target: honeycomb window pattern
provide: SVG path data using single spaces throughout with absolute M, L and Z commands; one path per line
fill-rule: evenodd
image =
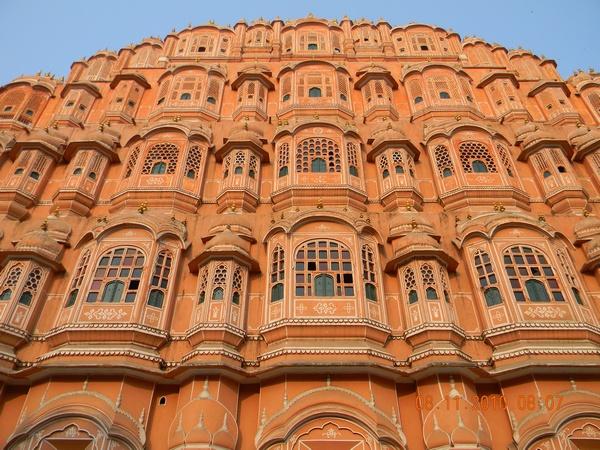
M 7 274 L 5 279 L 3 280 L 2 287 L 0 291 L 0 301 L 4 300 L 8 300 L 12 297 L 13 289 L 17 284 L 19 280 L 22 273 L 22 269 L 21 265 L 13 265 L 7 270 Z
M 421 277 L 425 290 L 426 298 L 430 300 L 435 300 L 439 299 L 435 278 L 432 266 L 428 264 L 422 264 L 420 267 L 420 271 Z
M 296 163 L 296 172 L 302 172 L 307 173 L 311 171 L 313 161 L 316 159 L 321 159 L 325 161 L 326 167 L 326 171 L 330 173 L 341 172 L 341 164 L 340 151 L 337 143 L 329 139 L 323 138 L 308 138 L 299 143 L 297 148 Z
M 179 151 L 178 147 L 173 144 L 167 143 L 160 143 L 152 146 L 149 151 L 144 161 L 144 164 L 142 170 L 142 174 L 153 174 L 153 169 L 158 162 L 167 165 L 163 172 L 171 175 L 175 173 L 178 161 Z
M 29 273 L 18 302 L 24 305 L 29 306 L 38 289 L 42 276 L 42 271 L 38 266 L 29 272 Z
M 460 144 L 459 149 L 460 158 L 463 169 L 465 173 L 473 173 L 478 171 L 478 163 L 482 163 L 485 167 L 486 170 L 481 170 L 489 172 L 496 173 L 497 171 L 496 165 L 494 159 L 485 145 L 479 142 L 473 141 L 468 141 Z
M 355 291 L 354 286 L 353 269 L 350 251 L 340 243 L 326 240 L 305 242 L 296 252 L 295 265 L 295 292 L 297 297 L 332 296 L 354 296 Z M 319 284 L 320 280 L 325 280 L 325 288 L 323 293 Z
M 132 150 L 132 151 L 129 156 L 127 163 L 125 175 L 125 178 L 128 178 L 132 173 L 136 166 L 138 157 L 139 157 L 140 149 L 141 148 L 137 147 Z
M 279 173 L 278 171 L 279 176 L 286 176 L 289 172 L 288 166 L 289 166 L 289 143 L 284 143 L 279 146 L 278 161 L 278 167 Z
M 365 284 L 365 294 L 366 298 L 373 301 L 377 301 L 377 289 L 375 259 L 374 253 L 369 245 L 366 244 L 362 246 L 361 252 L 361 256 L 363 272 L 363 280 Z
M 450 155 L 446 146 L 442 145 L 437 145 L 434 150 L 434 157 L 437 169 L 441 177 L 445 177 L 450 176 L 454 174 L 454 167 Z
M 202 149 L 198 146 L 191 147 L 187 156 L 186 162 L 185 173 L 186 177 L 193 179 L 197 179 L 199 175 L 200 169 L 202 163 L 203 155 Z
M 498 154 L 503 165 L 508 175 L 508 176 L 513 177 L 514 175 L 514 171 L 510 157 L 508 153 L 508 151 L 503 145 L 499 144 L 497 144 L 497 148 Z
M 417 286 L 416 281 L 416 276 L 414 270 L 409 267 L 405 269 L 403 277 L 404 279 L 405 290 L 409 304 L 412 304 L 418 302 L 418 295 L 416 287 Z

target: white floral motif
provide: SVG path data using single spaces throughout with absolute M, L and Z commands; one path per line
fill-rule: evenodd
M 334 314 L 336 311 L 337 307 L 332 303 L 323 303 L 319 302 L 318 304 L 313 307 L 313 310 L 319 314 Z
M 127 312 L 122 310 L 121 307 L 117 310 L 113 308 L 99 308 L 97 309 L 91 309 L 84 313 L 88 320 L 93 320 L 91 319 L 100 320 L 119 320 L 126 316 L 127 316 Z
M 529 306 L 524 312 L 525 315 L 529 317 L 536 317 L 541 318 L 552 319 L 563 318 L 567 313 L 563 309 L 546 306 L 539 306 L 533 307 Z
M 337 437 L 338 433 L 336 429 L 332 427 L 331 427 L 324 431 L 322 435 L 327 438 L 330 439 L 334 439 Z
M 600 436 L 600 433 L 597 428 L 592 425 L 587 424 L 583 429 L 583 434 L 588 437 L 592 437 L 596 438 Z
M 78 430 L 76 426 L 74 425 L 72 425 L 68 427 L 65 432 L 65 436 L 71 438 L 76 437 L 78 433 Z

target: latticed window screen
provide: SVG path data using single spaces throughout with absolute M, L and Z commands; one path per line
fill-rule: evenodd
M 445 177 L 453 175 L 455 172 L 453 164 L 450 155 L 446 146 L 442 145 L 437 145 L 434 150 L 434 157 L 437 169 L 441 177 Z
M 384 177 L 385 178 L 390 175 L 389 174 L 389 162 L 387 156 L 388 155 L 383 154 L 379 156 L 379 167 L 380 171 Z
M 212 79 L 209 81 L 206 99 L 207 108 L 208 107 L 212 109 L 215 109 L 219 101 L 220 86 L 220 82 L 215 79 Z
M 28 275 L 24 286 L 18 300 L 19 303 L 28 306 L 30 305 L 32 300 L 36 294 L 43 275 L 41 268 L 36 267 L 30 271 Z
M 286 176 L 289 172 L 289 143 L 284 143 L 279 146 L 278 161 L 278 176 Z
M 198 146 L 192 146 L 189 151 L 187 157 L 186 162 L 185 173 L 186 177 L 193 179 L 197 179 L 199 175 L 203 157 L 202 149 Z
M 224 296 L 224 292 L 226 285 L 228 269 L 226 265 L 220 263 L 215 269 L 213 277 L 213 288 L 211 296 L 212 300 L 223 300 Z
M 341 100 L 343 101 L 347 101 L 349 97 L 348 90 L 348 81 L 347 77 L 343 74 L 338 72 L 337 75 L 337 82 L 339 95 Z
M 497 146 L 496 146 L 500 160 L 505 168 L 506 171 L 509 176 L 512 177 L 514 176 L 514 170 L 512 164 L 512 162 L 507 149 L 501 144 L 497 144 Z
M 570 258 L 564 248 L 558 248 L 555 250 L 558 257 L 562 270 L 563 275 L 565 276 L 571 289 L 571 292 L 575 300 L 578 304 L 582 305 L 584 304 L 582 295 L 579 286 L 578 278 L 577 277 Z
M 548 302 L 552 299 L 561 302 L 565 300 L 559 281 L 551 264 L 544 253 L 534 247 L 520 245 L 504 250 L 503 259 L 505 268 L 516 301 Z
M 482 143 L 474 141 L 468 141 L 460 144 L 459 148 L 459 152 L 462 166 L 465 173 L 472 173 L 478 171 L 476 162 L 484 163 L 486 170 L 480 171 L 497 172 L 497 170 L 495 162 L 487 147 Z
M 600 151 L 596 151 L 591 155 L 596 171 L 596 172 L 600 174 Z
M 28 100 L 23 110 L 23 115 L 20 116 L 19 120 L 23 122 L 30 123 L 33 119 L 36 114 L 41 108 L 42 104 L 46 98 L 43 94 L 39 93 L 33 93 Z
M 0 117 L 5 118 L 9 118 L 13 117 L 19 110 L 22 103 L 25 99 L 26 95 L 25 91 L 22 89 L 11 89 L 2 96 L 0 100 Z
M 132 150 L 130 154 L 127 162 L 125 174 L 125 178 L 128 178 L 132 173 L 137 163 L 137 160 L 139 156 L 140 151 L 140 147 L 137 147 Z
M 169 281 L 169 277 L 172 269 L 172 264 L 173 258 L 171 252 L 164 250 L 158 253 L 154 267 L 154 271 L 152 277 L 150 285 L 150 290 L 147 304 L 158 308 L 162 308 L 166 294 Z
M 0 301 L 10 300 L 13 294 L 14 289 L 18 282 L 21 276 L 22 272 L 22 267 L 19 263 L 11 266 L 5 270 L 6 275 L 4 279 L 2 279 L 2 284 L 0 288 Z
M 420 267 L 421 280 L 423 284 L 425 291 L 426 298 L 430 300 L 435 300 L 439 298 L 438 291 L 434 274 L 432 266 L 429 264 L 422 264 Z
M 423 103 L 424 99 L 423 98 L 423 90 L 421 85 L 419 81 L 415 80 L 414 80 L 409 83 L 409 89 L 412 97 L 413 103 L 415 105 Z
M 295 290 L 296 296 L 355 296 L 352 261 L 350 251 L 343 245 L 337 242 L 326 240 L 305 242 L 296 252 L 295 265 Z
M 85 276 L 89 262 L 91 254 L 91 250 L 86 250 L 80 260 L 70 285 L 69 293 L 65 307 L 72 306 L 75 302 L 77 298 L 81 285 Z
M 426 34 L 416 34 L 411 37 L 411 43 L 413 52 L 431 51 L 435 51 L 436 49 L 434 42 L 433 36 Z
M 142 170 L 142 174 L 146 174 L 157 173 L 152 171 L 157 165 L 159 162 L 165 164 L 164 171 L 158 173 L 174 174 L 175 173 L 178 161 L 179 151 L 178 147 L 173 144 L 167 143 L 160 143 L 152 146 L 147 155 L 144 161 L 144 164 Z
M 341 52 L 341 38 L 339 34 L 335 32 L 333 32 L 332 35 L 332 41 L 333 51 L 336 52 Z
M 118 247 L 110 250 L 104 253 L 99 260 L 87 295 L 87 302 L 95 302 L 99 300 L 105 302 L 119 302 L 123 300 L 126 302 L 134 302 L 139 288 L 145 259 L 141 251 L 134 247 Z
M 242 285 L 243 287 L 243 281 L 241 267 L 237 266 L 233 273 L 232 281 L 232 285 L 231 300 L 233 304 L 240 305 L 240 299 L 243 298 Z
M 362 246 L 361 253 L 361 257 L 363 273 L 363 278 L 366 298 L 373 301 L 377 301 L 378 298 L 377 293 L 376 268 L 375 267 L 375 256 L 373 250 L 369 245 L 366 244 Z
M 600 93 L 596 92 L 593 92 L 589 94 L 588 98 L 590 103 L 592 107 L 596 113 L 600 114 Z
M 346 146 L 347 150 L 347 154 L 348 164 L 349 173 L 354 176 L 358 176 L 358 153 L 356 144 L 352 142 L 348 142 Z
M 478 249 L 474 256 L 474 262 L 480 286 L 484 296 L 487 306 L 493 306 L 502 303 L 502 299 L 500 291 L 498 287 L 498 281 L 490 258 L 487 252 Z
M 332 140 L 324 138 L 309 138 L 302 141 L 298 144 L 296 158 L 296 172 L 310 172 L 312 167 L 312 163 L 316 158 L 325 161 L 326 171 L 331 173 L 336 172 L 341 172 L 341 163 L 340 152 L 338 144 Z
M 201 304 L 205 302 L 206 298 L 206 292 L 208 281 L 208 268 L 209 267 L 205 266 L 201 269 L 199 277 L 200 281 L 199 286 L 199 294 L 198 303 Z
M 418 297 L 416 276 L 414 270 L 409 267 L 405 269 L 403 276 L 405 292 L 407 296 L 408 303 L 411 304 L 418 302 Z

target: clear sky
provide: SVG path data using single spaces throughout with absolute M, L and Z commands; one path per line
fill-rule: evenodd
M 393 1 L 371 0 L 323 0 L 319 1 L 295 0 L 212 0 L 208 1 L 176 0 L 54 0 L 0 0 L 0 86 L 22 74 L 32 74 L 40 70 L 62 76 L 66 76 L 73 61 L 105 48 L 116 50 L 149 36 L 164 36 L 174 28 L 180 30 L 189 24 L 196 25 L 212 20 L 221 25 L 232 24 L 243 17 L 248 22 L 261 16 L 269 20 L 277 16 L 286 19 L 304 17 L 311 11 L 315 16 L 340 19 L 346 14 L 353 19 L 364 17 L 374 20 L 382 17 L 393 25 L 402 25 L 411 22 L 422 22 L 453 29 L 462 36 L 476 35 L 490 42 L 497 42 L 510 49 L 520 46 L 556 60 L 561 74 L 567 78 L 577 68 L 600 70 L 600 39 L 598 34 L 600 14 L 600 0 L 478 0 L 397 0 Z

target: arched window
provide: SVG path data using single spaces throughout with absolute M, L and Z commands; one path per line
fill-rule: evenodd
M 228 269 L 226 265 L 222 264 L 217 266 L 213 275 L 213 289 L 211 299 L 217 301 L 223 300 L 224 296 L 224 291 L 227 281 Z
M 533 247 L 521 245 L 517 245 L 505 250 L 503 257 L 506 272 L 508 276 L 515 300 L 521 302 L 526 301 L 539 302 L 552 300 L 561 302 L 565 301 L 561 286 L 552 266 L 545 255 L 539 250 Z
M 223 288 L 219 287 L 218 287 L 213 290 L 212 299 L 215 300 L 222 300 L 224 295 L 224 291 Z
M 445 177 L 452 176 L 454 172 L 454 167 L 450 155 L 446 146 L 442 145 L 437 145 L 434 149 L 434 157 L 437 168 L 440 176 Z
M 164 292 L 157 289 L 152 289 L 149 296 L 148 297 L 148 305 L 152 306 L 156 306 L 158 308 L 162 308 L 162 305 L 165 298 L 165 296 Z
M 86 250 L 80 260 L 77 268 L 74 274 L 70 287 L 70 292 L 66 302 L 65 307 L 69 307 L 73 305 L 76 300 L 82 283 L 86 273 L 91 253 L 90 250 Z
M 445 91 L 440 91 L 439 94 L 440 99 L 449 99 L 451 98 L 449 93 Z
M 106 284 L 101 298 L 101 302 L 120 302 L 123 293 L 124 287 L 124 283 L 121 281 L 111 281 Z
M 341 172 L 341 160 L 339 146 L 332 140 L 324 138 L 309 138 L 302 141 L 298 144 L 296 156 L 296 171 L 305 173 L 318 171 L 321 172 Z M 324 170 L 315 170 L 313 169 L 322 167 L 320 162 L 313 166 L 313 161 L 318 158 L 326 164 Z
M 309 97 L 316 98 L 316 97 L 320 97 L 322 96 L 322 92 L 320 88 L 316 87 L 311 87 L 308 92 Z
M 437 291 L 437 287 L 432 266 L 429 264 L 422 264 L 420 267 L 421 278 L 425 289 L 426 298 L 430 300 L 435 300 L 439 299 Z
M 234 174 L 239 175 L 239 174 L 243 174 L 243 167 L 239 166 L 236 166 L 234 169 Z
M 315 276 L 314 283 L 314 296 L 324 296 L 329 297 L 334 296 L 334 280 L 332 276 L 324 274 L 319 275 Z
M 211 96 L 207 97 L 207 103 L 215 105 L 216 103 L 216 98 L 215 98 Z
M 187 156 L 186 163 L 185 171 L 186 177 L 192 179 L 196 179 L 199 173 L 203 159 L 203 153 L 202 149 L 198 146 L 192 146 L 189 151 Z
M 32 179 L 37 180 L 39 179 L 40 175 L 38 172 L 34 171 L 30 172 L 30 175 L 29 175 Z
M 472 172 L 477 173 L 487 173 L 488 171 L 486 165 L 482 161 L 478 160 L 474 160 L 471 162 Z
M 365 295 L 368 300 L 374 301 L 378 301 L 377 289 L 376 284 L 377 284 L 375 268 L 375 258 L 374 253 L 370 246 L 366 244 L 362 246 L 361 255 L 363 274 L 363 278 L 365 289 Z
M 163 174 L 166 172 L 167 164 L 164 162 L 158 162 L 153 165 L 151 170 L 151 174 Z
M 346 147 L 347 151 L 348 167 L 350 175 L 355 176 L 359 176 L 358 169 L 358 160 L 357 147 L 353 142 L 349 142 Z
M 496 149 L 497 147 L 498 154 L 502 163 L 504 166 L 509 177 L 513 177 L 514 173 L 512 163 L 509 155 L 507 150 L 503 145 L 499 144 L 497 144 Z
M 283 249 L 280 245 L 277 245 L 273 251 L 272 255 L 270 276 L 271 290 L 271 301 L 274 302 L 283 299 L 284 293 L 284 286 L 283 282 L 285 277 L 285 270 L 284 265 L 285 257 L 285 253 Z
M 33 298 L 36 293 L 42 278 L 42 270 L 38 267 L 37 267 L 30 271 L 28 275 L 22 292 L 19 298 L 18 303 L 28 306 L 30 305 Z
M 354 296 L 354 284 L 351 255 L 349 250 L 343 245 L 337 242 L 327 240 L 307 241 L 297 250 L 295 260 L 296 284 L 295 292 L 297 296 L 315 296 L 319 295 Z M 317 283 L 318 276 L 320 281 Z
M 205 265 L 201 270 L 200 274 L 199 293 L 198 304 L 202 304 L 205 302 L 206 298 L 206 290 L 208 282 L 208 269 Z
M 279 178 L 280 177 L 288 175 L 289 171 L 288 167 L 289 163 L 289 143 L 282 143 L 279 147 L 278 160 L 279 173 L 278 171 Z
M 172 256 L 170 252 L 166 250 L 162 250 L 158 254 L 155 262 L 153 274 L 150 285 L 151 289 L 147 304 L 158 308 L 162 308 L 168 285 L 170 275 L 172 268 Z
M 82 172 L 82 168 L 78 167 L 79 168 L 75 168 L 73 172 L 73 175 L 80 175 Z
M 307 47 L 308 50 L 318 50 L 318 45 L 315 43 L 309 43 Z
M 286 102 L 290 100 L 290 94 L 284 94 L 281 101 Z
M 191 98 L 191 94 L 186 92 L 180 95 L 180 100 L 190 100 Z
M 408 301 L 409 304 L 413 304 L 418 302 L 418 295 L 417 290 L 416 277 L 413 269 L 409 267 L 405 269 L 404 274 L 404 286 Z
M 128 303 L 134 302 L 140 285 L 145 259 L 143 253 L 138 249 L 134 247 L 118 247 L 107 251 L 100 258 L 87 294 L 86 302 L 96 302 L 97 300 L 114 302 L 123 300 Z M 112 287 L 106 289 L 110 283 Z M 125 294 L 123 299 L 121 294 L 124 292 Z M 118 286 L 119 282 L 121 287 Z
M 152 146 L 146 156 L 142 170 L 142 174 L 174 174 L 177 166 L 179 151 L 178 147 L 169 143 L 160 143 Z
M 22 269 L 21 265 L 16 264 L 7 269 L 6 276 L 2 281 L 1 285 L 3 289 L 0 295 L 0 300 L 10 300 L 14 289 L 18 282 L 22 273 Z
M 462 166 L 465 173 L 490 172 L 496 173 L 497 171 L 496 165 L 494 159 L 485 145 L 479 142 L 471 141 L 460 143 L 459 148 L 460 157 Z
M 324 159 L 320 158 L 316 158 L 312 160 L 311 165 L 311 172 L 315 172 L 322 173 L 326 172 L 326 164 Z
M 140 152 L 140 148 L 136 146 L 136 148 L 132 150 L 128 158 L 126 171 L 124 177 L 127 178 L 130 176 L 134 169 Z
M 389 177 L 390 174 L 388 169 L 384 169 L 382 173 L 382 176 L 385 180 L 385 178 Z
M 487 252 L 478 249 L 474 256 L 474 262 L 480 286 L 483 291 L 487 306 L 494 306 L 502 303 L 502 300 L 500 292 L 498 288 L 498 281 L 490 258 Z
M 240 304 L 240 301 L 243 284 L 242 273 L 239 265 L 235 270 L 233 274 L 232 289 L 232 295 L 231 299 L 233 304 L 238 305 Z
M 414 103 L 417 104 L 422 103 L 423 101 L 423 97 L 419 96 L 418 96 L 414 98 Z
M 529 280 L 525 281 L 525 286 L 529 299 L 534 302 L 546 302 L 550 301 L 550 299 L 543 283 L 537 280 Z

